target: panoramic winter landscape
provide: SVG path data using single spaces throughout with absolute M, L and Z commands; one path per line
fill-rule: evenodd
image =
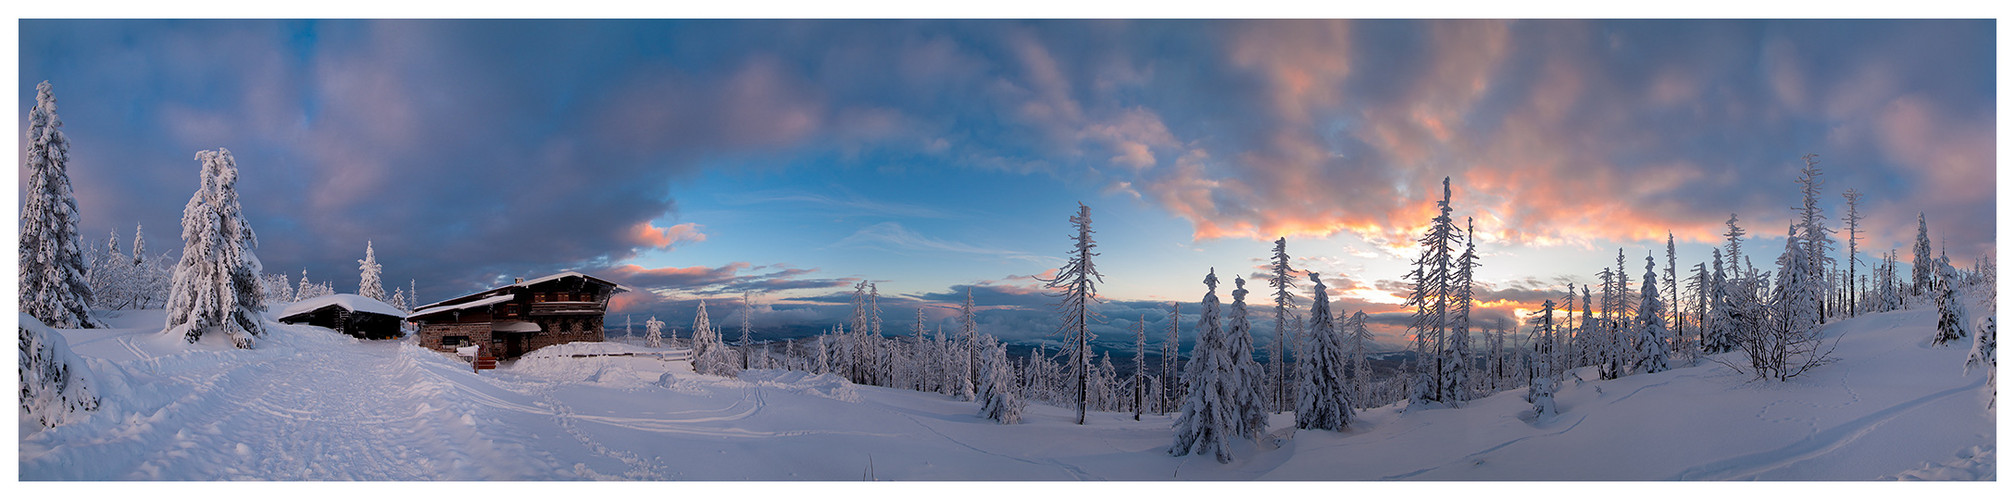
M 18 267 L 18 481 L 1964 481 L 1997 481 L 1995 32 L 1993 20 L 1429 21 L 21 20 Z

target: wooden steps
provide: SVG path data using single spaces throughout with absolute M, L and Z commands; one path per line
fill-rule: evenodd
M 485 369 L 495 369 L 497 365 L 497 358 L 486 354 L 478 356 L 472 363 L 474 370 L 478 372 Z

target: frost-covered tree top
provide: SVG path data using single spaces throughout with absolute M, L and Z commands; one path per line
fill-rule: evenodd
M 56 102 L 51 85 L 45 81 L 37 85 L 36 103 L 29 113 L 26 137 L 27 152 L 24 164 L 28 177 L 23 193 L 22 222 L 19 243 L 19 303 L 21 311 L 54 328 L 94 328 L 101 325 L 90 317 L 89 306 L 92 301 L 78 228 L 80 217 L 67 172 L 69 141 L 61 130 L 62 122 L 56 113 Z
M 367 241 L 366 255 L 364 259 L 359 260 L 361 277 L 358 295 L 381 301 L 385 300 L 385 294 L 382 283 L 381 276 L 382 267 L 375 259 L 374 250 L 371 242 Z

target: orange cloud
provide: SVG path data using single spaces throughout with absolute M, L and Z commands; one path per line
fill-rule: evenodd
M 699 226 L 693 223 L 685 223 L 663 228 L 655 227 L 650 221 L 646 220 L 631 227 L 629 231 L 631 240 L 641 246 L 651 248 L 668 248 L 676 244 L 682 243 L 701 242 L 706 240 L 707 236 L 699 231 Z

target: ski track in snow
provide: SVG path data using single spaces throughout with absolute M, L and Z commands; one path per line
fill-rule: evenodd
M 1669 479 L 1675 480 L 1705 480 L 1758 479 L 1762 474 L 1826 455 L 1848 445 L 1908 411 L 1935 401 L 1979 389 L 1984 383 L 1985 378 L 1882 409 L 1816 433 L 1784 447 L 1722 460 L 1689 468 Z
M 1572 424 L 1561 430 L 1548 433 L 1528 435 L 1497 444 L 1483 450 L 1466 455 L 1460 459 L 1405 473 L 1381 477 L 1380 480 L 1408 479 L 1418 475 L 1437 470 L 1447 466 L 1465 463 L 1474 463 L 1476 458 L 1489 453 L 1526 440 L 1541 437 L 1559 436 L 1571 431 L 1588 418 L 1585 413 Z

